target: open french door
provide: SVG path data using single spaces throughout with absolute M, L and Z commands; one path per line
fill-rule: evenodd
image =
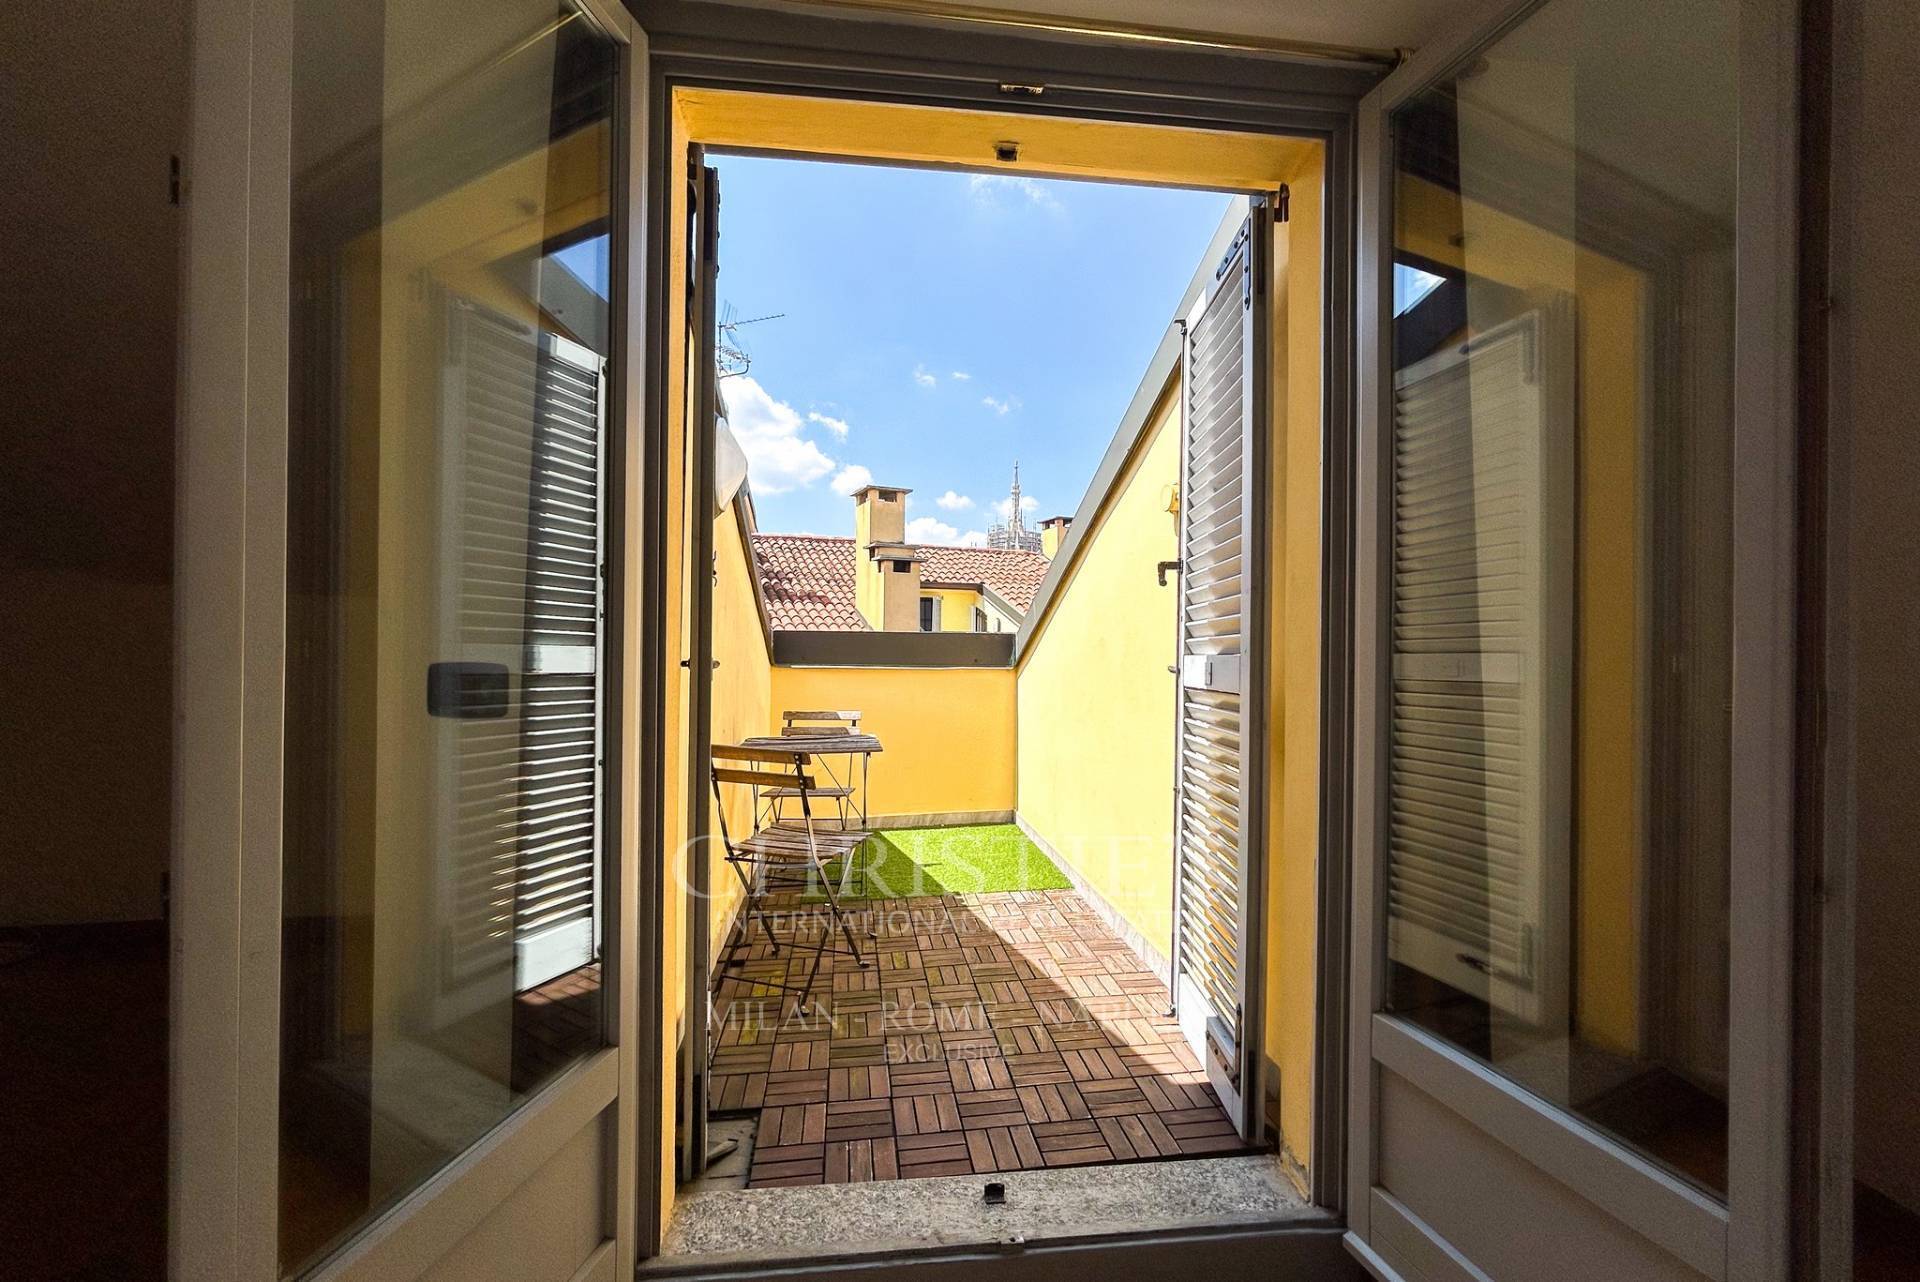
M 1266 628 L 1264 572 L 1268 494 L 1267 323 L 1273 221 L 1271 200 L 1257 196 L 1243 225 L 1184 324 L 1180 467 L 1176 783 L 1176 883 L 1172 969 L 1175 1010 L 1182 1032 L 1244 1139 L 1258 1141 L 1263 1125 L 1260 934 L 1265 836 L 1262 814 Z
M 179 471 L 170 1271 L 178 1279 L 610 1278 L 629 1275 L 658 1229 L 646 1180 L 660 1102 L 634 1090 L 644 1052 L 638 997 L 638 824 L 640 724 L 637 624 L 622 551 L 638 528 L 648 47 L 624 7 L 604 0 L 505 0 L 477 7 L 440 0 L 203 0 L 194 6 Z
M 1787 1278 L 1793 597 L 1792 517 L 1794 5 L 1766 0 L 1709 0 L 1684 7 L 1503 0 L 1423 48 L 1362 100 L 1358 119 L 1353 837 L 1346 1197 L 1349 1248 L 1382 1280 L 1783 1279 Z
M 711 1029 L 710 860 L 707 856 L 712 825 L 709 762 L 713 652 L 712 618 L 717 420 L 721 412 L 716 354 L 718 307 L 720 184 L 718 171 L 705 163 L 703 147 L 693 144 L 687 161 L 689 234 L 687 330 L 689 424 L 686 433 L 686 529 L 690 571 L 686 579 L 688 776 L 686 785 L 689 862 L 686 871 L 687 968 L 679 1079 L 678 1176 L 684 1182 L 704 1174 L 708 1161 L 707 1092 Z

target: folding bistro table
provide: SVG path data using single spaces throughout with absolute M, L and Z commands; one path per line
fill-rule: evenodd
M 870 763 L 881 749 L 878 738 L 856 730 L 826 731 L 812 729 L 793 735 L 759 735 L 753 739 L 740 739 L 742 748 L 771 748 L 777 752 L 793 752 L 811 760 L 825 756 L 846 756 L 848 773 L 834 777 L 831 785 L 814 789 L 811 796 L 828 796 L 841 804 L 841 826 L 866 828 L 866 788 Z M 768 789 L 765 796 L 778 808 L 782 799 L 794 794 L 790 789 Z M 855 788 L 852 773 L 855 759 L 860 765 L 860 785 Z
M 794 752 L 798 742 L 809 758 L 846 757 L 844 774 L 835 773 L 826 761 L 820 761 L 831 782 L 812 791 L 814 797 L 832 799 L 838 805 L 842 826 L 866 829 L 870 756 L 884 750 L 876 736 L 858 731 L 860 712 L 844 711 L 790 711 L 782 713 L 785 729 L 781 735 L 744 739 L 741 746 Z M 792 789 L 770 789 L 765 793 L 773 819 L 779 819 L 781 802 L 794 796 Z M 860 779 L 856 789 L 853 775 L 857 758 Z

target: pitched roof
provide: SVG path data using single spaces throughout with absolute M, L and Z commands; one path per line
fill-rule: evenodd
M 757 533 L 752 536 L 755 556 L 763 586 L 771 626 L 776 630 L 870 630 L 855 602 L 854 540 L 850 538 Z
M 1048 558 L 1038 553 L 1019 550 L 947 546 L 923 546 L 922 582 L 979 584 L 993 590 L 1022 613 L 1028 610 L 1049 566 Z
M 772 627 L 777 630 L 871 630 L 855 604 L 855 544 L 852 538 L 803 535 L 754 533 L 753 544 Z M 1050 563 L 1043 555 L 1022 551 L 932 545 L 920 547 L 922 583 L 975 584 L 992 590 L 1021 612 L 1028 610 Z

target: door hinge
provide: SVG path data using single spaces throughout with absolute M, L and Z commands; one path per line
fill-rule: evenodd
M 1274 208 L 1274 222 L 1283 224 L 1288 222 L 1290 217 L 1290 187 L 1286 184 L 1281 184 L 1277 191 Z

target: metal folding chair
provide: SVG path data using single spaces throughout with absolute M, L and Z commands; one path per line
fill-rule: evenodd
M 819 791 L 808 768 L 811 754 L 799 748 L 789 751 L 715 744 L 711 750 L 711 774 L 721 841 L 747 898 L 739 936 L 728 944 L 719 966 L 722 971 L 736 964 L 736 954 L 751 946 L 754 924 L 759 923 L 776 957 L 783 946 L 766 903 L 768 896 L 779 891 L 817 886 L 824 892 L 827 918 L 815 932 L 813 961 L 803 984 L 756 979 L 749 982 L 808 996 L 827 953 L 851 957 L 861 968 L 872 965 L 861 953 L 829 866 L 839 860 L 842 878 L 846 878 L 857 850 L 867 836 L 866 830 L 820 821 L 813 815 L 813 801 Z M 777 819 L 736 842 L 726 822 L 723 785 L 743 785 L 758 790 L 781 789 L 800 803 L 799 821 Z M 786 947 L 798 951 L 803 945 L 799 912 Z M 836 927 L 847 947 L 827 947 Z

